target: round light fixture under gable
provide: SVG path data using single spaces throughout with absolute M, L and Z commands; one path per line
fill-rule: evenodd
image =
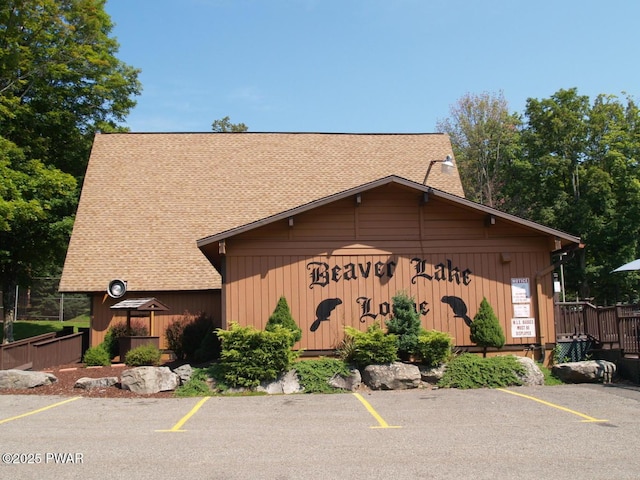
M 119 279 L 115 279 L 110 281 L 107 289 L 107 293 L 110 297 L 115 298 L 121 298 L 126 293 L 127 287 L 127 282 L 123 280 Z
M 441 173 L 448 175 L 452 174 L 454 165 L 452 157 L 449 155 L 447 155 L 441 166 Z

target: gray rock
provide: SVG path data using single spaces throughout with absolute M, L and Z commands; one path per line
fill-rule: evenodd
M 517 361 L 526 368 L 526 373 L 521 375 L 519 374 L 517 375 L 523 384 L 527 386 L 539 386 L 544 385 L 544 375 L 537 364 L 533 359 L 526 357 L 522 357 L 516 356 Z
M 431 367 L 419 366 L 422 381 L 433 385 L 437 384 L 442 378 L 446 370 L 446 364 L 443 364 L 436 367 Z
M 186 383 L 190 380 L 193 373 L 193 369 L 189 364 L 185 364 L 173 369 L 173 372 L 178 375 L 180 379 L 181 385 Z
M 368 387 L 374 390 L 392 390 L 418 388 L 421 383 L 421 374 L 418 366 L 399 362 L 394 363 L 383 365 L 370 365 L 365 368 L 362 374 L 362 380 Z
M 139 394 L 149 394 L 158 392 L 175 390 L 180 384 L 180 379 L 178 375 L 173 372 L 167 367 L 142 366 L 126 370 L 121 374 L 121 388 L 125 390 L 129 390 Z
M 362 382 L 362 378 L 360 372 L 356 369 L 352 369 L 350 376 L 344 377 L 336 373 L 328 382 L 331 387 L 351 391 L 356 391 L 360 386 Z
M 36 371 L 10 370 L 0 370 L 0 389 L 18 389 L 33 388 L 41 386 L 51 385 L 53 383 L 57 382 L 57 378 L 53 374 Z
M 590 361 L 572 362 L 557 364 L 552 367 L 552 373 L 566 383 L 610 383 L 616 371 L 616 364 L 603 360 L 588 360 Z
M 299 393 L 303 390 L 301 387 L 295 370 L 290 370 L 272 382 L 263 382 L 260 386 L 256 388 L 257 391 L 269 394 L 286 394 Z
M 74 385 L 74 388 L 88 389 L 99 388 L 111 387 L 118 383 L 118 377 L 112 377 L 92 378 L 84 377 L 79 379 L 78 379 Z

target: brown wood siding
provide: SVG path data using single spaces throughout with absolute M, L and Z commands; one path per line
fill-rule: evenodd
M 512 261 L 504 265 L 499 254 L 477 254 L 457 253 L 408 256 L 368 255 L 313 257 L 283 255 L 264 257 L 228 256 L 228 294 L 226 314 L 228 320 L 263 329 L 280 296 L 286 296 L 294 317 L 303 330 L 302 348 L 316 350 L 335 348 L 341 339 L 344 326 L 348 325 L 363 330 L 373 322 L 382 322 L 387 319 L 392 297 L 401 291 L 406 291 L 419 305 L 425 301 L 427 313 L 421 316 L 425 328 L 450 332 L 458 346 L 470 345 L 469 329 L 462 317 L 457 316 L 445 297 L 454 297 L 463 301 L 467 309 L 467 317 L 473 318 L 483 297 L 487 298 L 501 322 L 509 344 L 528 344 L 537 342 L 535 338 L 512 338 L 511 333 L 511 321 L 514 315 L 511 294 L 511 278 L 529 278 L 531 294 L 531 316 L 538 318 L 534 275 L 548 265 L 548 252 L 520 252 L 511 254 Z M 342 303 L 337 306 L 326 321 L 322 321 L 315 332 L 310 331 L 316 319 L 316 310 L 322 301 L 339 298 Z M 317 265 L 330 276 L 325 286 L 311 285 L 309 265 Z M 546 311 L 542 313 L 548 337 L 553 331 L 552 303 L 545 302 Z M 433 278 L 413 278 L 417 272 L 414 257 L 425 262 L 425 273 Z M 384 273 L 389 266 L 393 268 L 393 276 L 374 274 L 377 264 Z M 467 269 L 471 272 L 466 286 L 463 278 L 458 284 L 458 275 Z M 346 280 L 344 272 L 358 272 L 355 278 Z M 361 269 L 370 272 L 367 278 L 359 274 Z M 331 280 L 335 266 L 336 276 L 337 281 Z M 269 264 L 269 271 L 265 274 L 264 263 Z M 545 293 L 550 294 L 550 286 L 544 288 Z M 454 273 L 449 277 L 449 264 Z M 258 296 L 249 292 L 262 292 Z M 542 284 L 550 283 L 548 277 Z M 443 271 L 445 279 L 439 279 Z
M 309 350 L 334 349 L 341 341 L 346 324 L 363 330 L 373 322 L 384 322 L 389 316 L 392 297 L 401 291 L 408 292 L 425 311 L 421 317 L 425 328 L 450 332 L 457 346 L 471 346 L 469 328 L 461 311 L 466 308 L 466 318 L 472 320 L 484 296 L 488 300 L 502 324 L 508 344 L 525 346 L 537 342 L 538 338 L 513 338 L 511 325 L 514 314 L 511 292 L 513 278 L 528 278 L 531 296 L 530 315 L 536 319 L 536 336 L 545 331 L 547 342 L 554 334 L 551 274 L 540 279 L 544 299 L 538 303 L 535 276 L 549 266 L 553 240 L 545 234 L 503 221 L 491 225 L 483 214 L 433 198 L 424 203 L 421 194 L 394 186 L 385 187 L 363 193 L 359 204 L 355 198 L 341 200 L 295 216 L 292 223 L 283 221 L 240 234 L 226 240 L 225 320 L 263 329 L 280 296 L 285 296 L 296 320 L 304 331 L 299 347 Z M 334 303 L 327 320 L 320 320 L 315 313 L 322 303 Z M 312 274 L 317 266 L 317 275 L 324 275 L 322 282 L 312 283 Z M 423 277 L 416 276 L 421 265 L 425 268 Z M 456 313 L 449 303 L 461 303 Z
M 142 298 L 153 297 L 169 307 L 169 311 L 155 313 L 153 327 L 151 335 L 160 337 L 160 349 L 166 349 L 165 333 L 167 326 L 188 311 L 193 314 L 200 313 L 205 313 L 214 319 L 214 325 L 221 326 L 221 294 L 219 290 L 188 292 L 129 292 L 123 297 L 119 299 L 114 299 L 104 294 L 97 294 L 92 297 L 93 309 L 91 320 L 91 337 L 90 342 L 91 346 L 96 346 L 102 342 L 108 329 L 112 325 L 126 320 L 126 311 L 111 311 L 110 307 L 120 301 L 131 298 Z M 150 325 L 150 316 L 140 318 L 146 325 Z

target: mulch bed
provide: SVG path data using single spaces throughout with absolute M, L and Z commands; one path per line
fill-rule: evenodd
M 128 390 L 121 390 L 118 383 L 114 386 L 97 388 L 87 390 L 73 387 L 77 380 L 84 377 L 92 378 L 113 377 L 120 377 L 123 371 L 129 368 L 122 364 L 115 364 L 105 367 L 86 367 L 82 364 L 73 364 L 69 365 L 63 365 L 44 370 L 45 372 L 53 374 L 58 380 L 51 385 L 27 389 L 0 389 L 0 395 L 50 395 L 110 398 L 173 398 L 175 393 L 171 391 L 152 394 L 137 394 Z

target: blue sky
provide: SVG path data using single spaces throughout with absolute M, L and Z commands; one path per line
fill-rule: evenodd
M 435 132 L 437 121 L 449 117 L 449 109 L 464 93 L 503 92 L 511 111 L 523 113 L 527 98 L 547 98 L 560 89 L 574 87 L 592 99 L 600 93 L 640 97 L 640 3 L 636 0 L 536 0 L 107 0 L 106 10 L 116 25 L 112 33 L 120 43 L 119 59 L 141 70 L 142 93 L 126 124 L 135 132 L 207 132 L 213 121 L 230 115 L 232 123 L 245 122 L 252 132 Z

